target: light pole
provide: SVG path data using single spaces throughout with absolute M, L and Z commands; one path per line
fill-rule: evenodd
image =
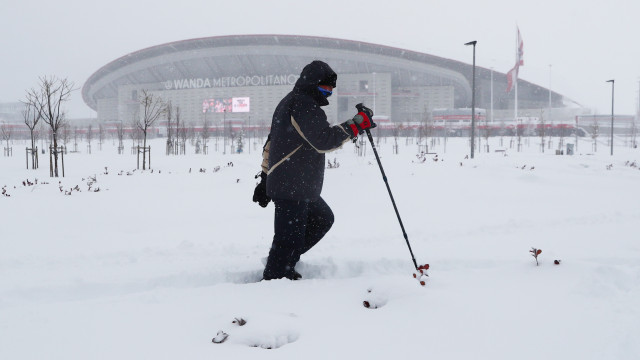
M 376 110 L 376 72 L 374 72 L 372 73 L 373 77 L 373 112 L 375 116 Z
M 552 64 L 549 64 L 549 79 L 548 98 L 548 118 L 550 124 L 551 122 L 551 112 L 552 102 L 551 83 L 551 74 Z
M 464 44 L 467 45 L 473 45 L 473 57 L 472 80 L 472 106 L 471 127 L 471 153 L 470 155 L 472 160 L 474 157 L 475 135 L 475 52 L 477 41 L 472 41 Z
M 493 109 L 494 99 L 493 76 L 493 67 L 491 67 L 491 82 L 490 91 L 491 89 L 490 96 L 490 100 L 491 104 L 490 105 L 490 109 L 491 113 L 490 120 L 493 125 L 494 121 L 494 107 Z
M 226 117 L 226 109 L 224 109 L 223 112 L 223 123 L 222 121 L 223 127 L 223 155 L 226 154 L 226 146 L 227 142 L 226 133 L 226 123 L 225 125 Z
M 613 136 L 614 116 L 614 95 L 615 81 L 616 80 L 612 79 L 607 81 L 607 82 L 611 82 L 612 87 L 612 91 L 611 108 L 612 106 L 611 115 L 611 131 L 610 144 L 610 148 L 611 156 L 613 156 Z
M 548 98 L 548 105 L 547 122 L 549 125 L 551 130 L 553 127 L 551 116 L 552 99 L 551 86 L 551 76 L 552 64 L 549 64 L 549 77 Z M 544 135 L 542 138 L 542 150 L 544 153 L 544 145 L 545 147 L 544 140 Z M 549 149 L 551 144 L 549 139 Z M 548 133 L 547 135 L 550 140 L 550 136 Z M 564 145 L 561 141 L 560 146 Z M 545 128 L 542 130 L 546 132 Z M 544 124 L 541 125 L 544 126 Z M 577 143 L 576 146 L 577 148 Z

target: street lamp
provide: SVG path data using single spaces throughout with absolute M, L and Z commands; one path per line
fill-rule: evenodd
M 471 159 L 475 158 L 474 157 L 475 135 L 475 52 L 477 41 L 473 41 L 463 44 L 467 46 L 469 45 L 473 45 L 473 58 L 472 79 L 472 105 L 471 128 Z
M 226 147 L 227 143 L 226 132 L 226 123 L 225 125 L 226 117 L 226 109 L 223 109 L 223 123 L 222 121 L 223 129 L 223 155 L 226 154 Z
M 374 72 L 372 73 L 373 77 L 373 112 L 375 115 L 376 111 L 376 72 Z
M 614 95 L 615 81 L 616 80 L 613 79 L 605 81 L 607 82 L 611 82 L 612 87 L 612 91 L 611 108 L 612 106 L 611 115 L 611 136 L 610 140 L 611 152 L 611 156 L 613 156 L 613 136 L 614 116 Z

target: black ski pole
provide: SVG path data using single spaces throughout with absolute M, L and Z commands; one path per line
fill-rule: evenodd
M 384 181 L 396 214 L 406 242 L 410 252 L 415 269 L 418 270 L 418 266 L 416 261 L 412 250 L 404 227 L 397 207 L 393 196 L 385 173 L 383 168 L 373 139 L 369 129 L 365 129 L 375 155 L 378 164 Z M 361 111 L 361 107 L 356 106 L 359 112 Z

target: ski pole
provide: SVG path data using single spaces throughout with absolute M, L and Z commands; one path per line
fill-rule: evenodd
M 397 207 L 389 185 L 387 178 L 382 165 L 373 139 L 369 129 L 365 129 L 365 131 L 371 144 L 374 153 L 382 175 L 384 181 L 396 214 L 405 240 L 412 258 L 413 263 L 416 270 L 418 270 L 418 266 L 416 261 L 412 250 L 402 221 Z M 356 106 L 358 110 L 360 112 L 362 108 L 360 106 L 363 104 L 359 104 Z

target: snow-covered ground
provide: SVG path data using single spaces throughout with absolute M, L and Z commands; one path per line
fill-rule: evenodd
M 14 157 L 0 157 L 0 183 L 11 197 L 0 196 L 0 359 L 385 359 L 398 358 L 471 359 L 640 359 L 640 170 L 629 165 L 640 158 L 640 151 L 619 146 L 612 158 L 603 143 L 596 155 L 557 156 L 548 150 L 542 155 L 533 144 L 520 153 L 507 149 L 506 153 L 476 153 L 475 160 L 466 160 L 466 139 L 449 139 L 446 154 L 439 145 L 423 164 L 417 161 L 417 147 L 402 140 L 399 155 L 392 154 L 391 140 L 381 144 L 381 158 L 417 261 L 430 264 L 428 284 L 422 288 L 413 277 L 413 264 L 371 148 L 363 158 L 356 155 L 352 143 L 327 157 L 341 166 L 326 170 L 323 196 L 334 212 L 337 222 L 322 242 L 302 258 L 298 268 L 304 280 L 259 282 L 272 237 L 273 203 L 264 210 L 251 201 L 261 158 L 255 148 L 250 153 L 195 155 L 191 146 L 186 156 L 164 156 L 163 139 L 153 140 L 152 171 L 135 171 L 135 155 L 118 155 L 110 140 L 101 151 L 66 155 L 66 178 L 53 179 L 48 176 L 48 157 L 42 156 L 40 170 L 26 170 L 22 143 L 14 144 Z M 211 342 L 220 330 L 230 335 L 221 345 Z M 88 192 L 87 180 L 94 177 L 100 192 Z M 541 249 L 538 267 L 529 250 L 533 247 Z M 247 321 L 243 327 L 231 322 L 238 317 Z M 377 309 L 364 308 L 364 299 L 376 305 Z M 77 185 L 82 192 L 63 193 Z M 591 147 L 586 140 L 579 147 Z

